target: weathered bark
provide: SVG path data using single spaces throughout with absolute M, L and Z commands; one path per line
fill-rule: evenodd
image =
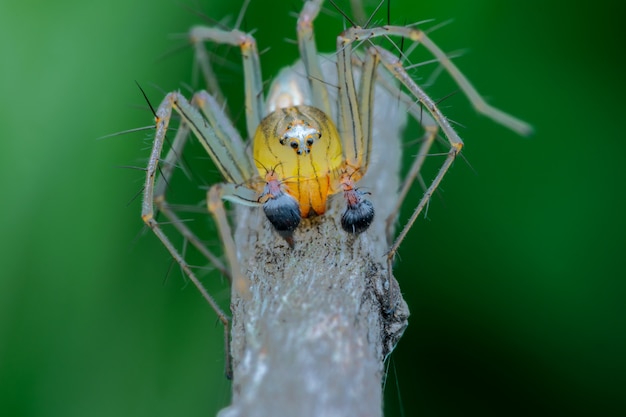
M 353 237 L 342 230 L 339 219 L 346 202 L 340 194 L 331 198 L 328 211 L 322 216 L 303 220 L 294 237 L 296 245 L 293 249 L 273 231 L 262 210 L 237 207 L 235 239 L 242 271 L 250 278 L 252 298 L 242 298 L 235 290 L 232 295 L 233 328 L 231 349 L 234 375 L 232 405 L 220 412 L 221 417 L 244 416 L 380 416 L 382 412 L 382 383 L 384 375 L 384 360 L 396 344 L 407 324 L 408 310 L 394 278 L 389 283 L 385 254 L 389 246 L 386 237 L 385 220 L 391 214 L 399 186 L 400 135 L 405 125 L 406 113 L 399 102 L 377 87 L 374 111 L 374 140 L 370 167 L 358 187 L 370 192 L 376 211 L 375 221 L 365 233 Z M 331 84 L 334 65 L 326 66 L 324 71 Z

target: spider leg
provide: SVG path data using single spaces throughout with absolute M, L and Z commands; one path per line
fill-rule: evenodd
M 363 120 L 354 116 L 361 114 L 351 105 L 356 102 L 354 84 L 350 79 L 351 73 L 349 62 L 351 55 L 352 43 L 378 37 L 400 36 L 422 44 L 431 52 L 457 83 L 475 108 L 495 121 L 521 134 L 529 134 L 532 130 L 530 125 L 487 104 L 467 79 L 452 62 L 449 57 L 420 30 L 408 27 L 385 26 L 371 29 L 351 28 L 344 31 L 337 39 L 337 61 L 339 81 L 340 115 L 340 131 L 345 137 L 347 161 L 350 161 L 350 152 L 357 151 L 358 139 L 363 133 Z M 424 126 L 426 131 L 426 139 L 401 190 L 400 201 L 404 198 L 412 182 L 418 175 L 425 158 L 440 128 L 451 145 L 445 160 L 406 224 L 387 252 L 387 259 L 389 275 L 398 248 L 437 188 L 463 146 L 463 142 L 434 102 L 408 75 L 402 64 L 402 60 L 396 57 L 390 52 L 377 46 L 373 46 L 368 49 L 370 54 L 378 56 L 391 75 L 401 82 L 409 92 L 431 115 Z M 389 301 L 395 298 L 390 290 Z M 355 159 L 359 157 L 359 153 L 354 153 Z M 388 228 L 392 219 L 387 219 Z M 393 310 L 391 301 L 388 307 Z M 363 102 L 363 95 L 358 98 Z M 355 144 L 351 147 L 350 139 Z
M 475 109 L 500 124 L 522 135 L 529 135 L 533 129 L 529 124 L 490 105 L 484 100 L 470 82 L 443 51 L 421 30 L 413 27 L 391 26 L 376 27 L 378 28 L 365 29 L 352 27 L 348 29 L 344 32 L 344 36 L 352 41 L 369 39 L 377 37 L 399 36 L 421 44 L 432 53 L 455 81 L 468 98 Z
M 153 201 L 157 208 L 157 212 L 161 212 L 185 239 L 189 242 L 216 268 L 225 276 L 230 280 L 231 279 L 230 272 L 221 260 L 207 248 L 205 244 L 191 231 L 170 206 L 166 198 L 166 191 L 174 172 L 174 168 L 181 157 L 183 150 L 189 136 L 189 127 L 183 123 L 179 127 L 171 147 L 168 152 L 165 159 L 160 164 L 160 175 L 156 181 L 154 188 L 154 194 Z
M 192 40 L 194 51 L 194 60 L 197 64 L 204 79 L 205 84 L 211 95 L 221 104 L 226 105 L 226 100 L 222 91 L 218 80 L 212 65 L 210 56 L 206 49 L 203 42 L 193 42 Z
M 202 26 L 195 26 L 189 31 L 189 36 L 197 51 L 201 48 L 203 43 L 209 41 L 219 44 L 224 44 L 240 47 L 242 56 L 243 63 L 245 86 L 246 120 L 248 137 L 252 138 L 265 113 L 263 91 L 263 82 L 261 72 L 259 55 L 254 37 L 238 30 L 227 31 L 217 28 Z M 201 52 L 199 56 L 203 58 L 206 54 Z
M 171 116 L 173 106 L 169 100 L 170 94 L 158 108 L 155 115 L 156 132 L 151 153 L 148 161 L 142 206 L 142 219 L 158 238 L 195 286 L 217 315 L 224 328 L 224 333 L 226 360 L 225 370 L 227 377 L 231 378 L 230 347 L 230 334 L 229 319 L 197 277 L 189 265 L 163 231 L 159 223 L 155 218 L 155 178 L 159 169 L 159 162 Z M 165 186 L 159 186 L 157 206 L 163 201 Z M 182 150 L 184 139 L 179 139 L 176 145 L 178 151 Z M 183 224 L 178 221 L 173 221 L 178 228 Z M 170 167 L 166 171 L 168 176 L 172 175 Z M 165 209 L 165 214 L 172 214 Z M 181 132 L 181 138 L 186 134 Z M 170 162 L 169 167 L 174 166 Z
M 226 351 L 229 356 L 229 319 L 206 290 L 183 257 L 168 238 L 155 218 L 155 205 L 168 219 L 187 241 L 191 242 L 208 260 L 228 277 L 235 289 L 245 295 L 248 290 L 247 281 L 239 270 L 232 251 L 227 250 L 226 254 L 229 262 L 230 272 L 222 262 L 206 248 L 200 240 L 177 216 L 165 199 L 167 187 L 173 174 L 173 169 L 181 156 L 190 131 L 198 138 L 223 176 L 229 183 L 220 187 L 226 191 L 219 194 L 230 200 L 249 205 L 257 205 L 255 191 L 240 185 L 248 183 L 253 176 L 254 170 L 251 159 L 246 152 L 244 143 L 228 119 L 222 107 L 213 96 L 204 90 L 195 94 L 190 103 L 178 92 L 173 92 L 166 95 L 156 112 L 156 132 L 148 164 L 142 209 L 142 218 L 164 245 L 189 278 L 216 312 L 225 329 Z M 225 212 L 222 216 L 223 206 L 215 208 L 216 204 L 212 200 L 208 202 L 212 213 L 216 216 L 218 229 L 226 247 L 231 248 L 232 239 Z M 173 110 L 181 116 L 182 121 L 171 148 L 162 162 L 160 158 Z M 228 377 L 230 370 L 230 358 L 227 356 L 226 367 Z M 161 175 L 155 185 L 155 179 L 158 171 Z
M 255 175 L 256 170 L 247 152 L 245 143 L 226 115 L 223 108 L 214 97 L 205 91 L 200 91 L 194 95 L 190 106 L 182 99 L 179 104 L 180 111 L 189 112 L 189 117 L 193 117 L 198 123 L 190 125 L 193 131 L 214 161 L 224 176 L 227 182 L 238 184 L 243 184 Z M 195 114 L 195 108 L 199 108 L 203 115 L 198 119 Z M 201 129 L 208 122 L 212 129 Z
M 372 116 L 374 97 L 374 89 L 379 60 L 378 55 L 366 54 L 364 64 L 362 68 L 358 94 L 358 104 L 359 116 L 361 121 L 362 139 L 355 141 L 357 148 L 354 152 L 362 158 L 356 161 L 363 176 L 370 162 L 372 143 Z M 351 59 L 346 68 L 352 73 Z
M 430 199 L 430 198 L 439 185 L 446 173 L 463 147 L 463 142 L 451 126 L 447 119 L 441 112 L 435 103 L 413 80 L 406 72 L 403 67 L 401 61 L 390 52 L 382 48 L 374 46 L 370 48 L 370 52 L 379 55 L 383 64 L 408 90 L 429 112 L 442 130 L 450 143 L 450 149 L 443 163 L 435 177 L 404 227 L 390 248 L 387 254 L 388 265 L 391 268 L 395 255 L 399 247 L 419 215 Z
M 318 15 L 320 11 L 323 0 L 314 0 L 305 2 L 302 10 L 299 15 L 297 23 L 297 33 L 300 56 L 305 68 L 312 94 L 312 105 L 320 109 L 325 113 L 331 115 L 331 109 L 327 89 L 322 72 L 313 31 L 313 22 Z
M 424 112 L 421 106 L 417 105 L 408 95 L 401 91 L 396 87 L 391 87 L 395 89 L 400 99 L 406 106 L 410 115 L 424 128 L 424 134 L 420 140 L 421 144 L 417 154 L 414 158 L 410 168 L 403 181 L 398 197 L 395 202 L 394 208 L 386 220 L 387 239 L 391 242 L 393 235 L 393 226 L 402 205 L 412 186 L 414 181 L 418 178 L 424 192 L 426 190 L 426 186 L 420 174 L 421 169 L 436 138 L 440 128 L 428 112 Z
M 421 169 L 436 138 L 439 131 L 439 127 L 431 115 L 423 110 L 422 106 L 416 103 L 414 99 L 404 92 L 394 82 L 396 77 L 390 77 L 390 74 L 381 72 L 380 68 L 376 75 L 376 83 L 388 91 L 392 96 L 396 97 L 405 107 L 409 113 L 424 129 L 424 133 L 420 141 L 422 144 L 417 154 L 413 160 L 412 164 L 402 183 L 398 197 L 395 202 L 394 206 L 386 220 L 387 240 L 391 243 L 393 236 L 393 226 L 403 202 L 416 179 L 418 178 L 424 192 L 427 188 L 420 174 Z M 354 55 L 352 61 L 353 66 L 364 67 L 364 62 Z
M 386 220 L 387 237 L 389 242 L 391 241 L 393 232 L 393 224 L 395 221 L 403 203 L 416 178 L 419 178 L 425 192 L 426 189 L 423 180 L 421 177 L 420 172 L 426 158 L 436 138 L 438 130 L 437 125 L 425 125 L 424 127 L 425 131 L 421 139 L 421 145 L 416 156 L 414 158 L 410 168 L 403 181 L 398 197 L 395 202 L 394 208 L 393 210 Z
M 380 58 L 375 54 L 365 54 L 365 60 L 361 70 L 358 91 L 355 86 L 353 70 L 352 42 L 340 35 L 337 39 L 337 65 L 338 85 L 339 129 L 342 142 L 345 163 L 343 172 L 340 178 L 340 183 L 348 206 L 342 215 L 341 221 L 343 229 L 350 233 L 357 234 L 366 230 L 374 219 L 374 207 L 365 197 L 368 193 L 358 190 L 354 185 L 365 173 L 369 165 L 370 155 L 372 144 L 372 115 L 374 90 L 377 68 Z
M 195 93 L 191 103 L 177 91 L 168 94 L 164 100 L 164 105 L 170 107 L 180 114 L 183 120 L 189 127 L 201 143 L 227 182 L 238 184 L 242 184 L 252 178 L 254 172 L 250 158 L 245 151 L 242 139 L 236 134 L 235 130 L 230 124 L 227 117 L 211 96 L 205 92 Z
M 344 155 L 347 165 L 357 169 L 363 166 L 363 152 L 366 140 L 363 134 L 363 125 L 357 97 L 357 92 L 354 81 L 352 63 L 352 41 L 341 36 L 337 37 L 337 62 L 338 84 L 339 88 L 338 93 L 338 105 L 339 109 L 338 122 L 338 127 L 342 143 Z M 365 106 L 371 111 L 371 103 Z
M 222 200 L 227 199 L 229 195 L 236 192 L 232 184 L 216 184 L 211 187 L 207 194 L 207 201 L 208 209 L 215 219 L 216 223 L 225 251 L 231 271 L 233 288 L 241 295 L 249 299 L 251 296 L 249 288 L 250 284 L 248 279 L 241 271 L 237 257 L 237 252 L 235 244 Z

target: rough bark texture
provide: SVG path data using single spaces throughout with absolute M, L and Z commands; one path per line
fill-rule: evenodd
M 380 416 L 382 412 L 382 385 L 385 357 L 394 347 L 407 325 L 408 309 L 393 278 L 389 283 L 385 255 L 389 246 L 385 231 L 385 221 L 392 209 L 399 185 L 400 135 L 405 125 L 406 113 L 397 100 L 378 87 L 375 100 L 374 139 L 371 164 L 365 177 L 358 186 L 370 192 L 377 216 L 368 231 L 355 237 L 341 230 L 340 218 L 345 202 L 341 194 L 331 198 L 328 211 L 322 216 L 303 220 L 295 235 L 295 248 L 290 248 L 286 242 L 274 232 L 260 209 L 237 207 L 235 239 L 242 270 L 250 280 L 252 297 L 246 300 L 234 291 L 232 297 L 233 330 L 231 348 L 234 372 L 232 405 L 219 412 L 221 417 L 246 416 Z M 323 70 L 327 76 L 336 70 L 333 65 Z M 387 307 L 390 301 L 396 308 L 389 312 Z

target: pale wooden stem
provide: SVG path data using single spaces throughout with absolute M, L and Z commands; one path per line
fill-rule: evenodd
M 243 297 L 233 290 L 231 307 L 233 318 L 231 351 L 234 371 L 232 405 L 220 412 L 219 417 L 249 416 L 380 416 L 382 412 L 382 390 L 384 374 L 384 360 L 393 348 L 407 325 L 408 309 L 400 294 L 395 278 L 388 273 L 385 254 L 388 250 L 385 219 L 391 214 L 399 187 L 400 133 L 405 124 L 406 109 L 381 88 L 377 87 L 374 103 L 376 118 L 373 124 L 374 139 L 371 164 L 359 186 L 370 192 L 376 211 L 375 220 L 368 231 L 357 237 L 344 233 L 338 220 L 345 203 L 341 194 L 332 199 L 328 212 L 316 218 L 303 220 L 294 237 L 296 243 L 294 250 L 275 233 L 259 208 L 236 207 L 235 240 L 240 267 L 251 282 L 251 298 Z

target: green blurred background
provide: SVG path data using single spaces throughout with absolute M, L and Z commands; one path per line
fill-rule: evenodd
M 625 235 L 625 146 L 624 135 L 623 2 L 508 1 L 492 0 L 430 2 L 408 0 L 391 2 L 391 21 L 401 24 L 429 18 L 454 21 L 431 35 L 446 51 L 467 50 L 456 62 L 491 103 L 534 124 L 537 134 L 526 140 L 474 113 L 460 93 L 444 101 L 443 107 L 458 123 L 467 148 L 444 181 L 441 191 L 402 247 L 396 273 L 411 310 L 410 326 L 391 359 L 386 389 L 386 416 L 626 415 Z M 189 49 L 173 53 L 189 25 L 205 21 L 194 10 L 213 17 L 236 16 L 240 3 L 165 0 L 93 2 L 64 0 L 0 2 L 1 175 L 0 322 L 0 416 L 211 416 L 230 401 L 230 385 L 223 377 L 223 351 L 220 325 L 194 288 L 185 282 L 156 238 L 143 232 L 138 199 L 131 201 L 142 185 L 143 173 L 118 167 L 143 164 L 149 152 L 148 132 L 97 140 L 102 135 L 152 123 L 135 81 L 141 83 L 156 106 L 163 93 L 193 82 Z M 261 50 L 272 46 L 261 58 L 266 78 L 295 59 L 294 20 L 288 13 L 299 9 L 301 1 L 271 2 L 253 0 L 243 26 L 254 30 Z M 318 36 L 321 50 L 331 50 L 339 21 L 324 16 Z M 214 271 L 203 277 L 221 303 L 227 305 L 228 290 Z M 222 78 L 227 91 L 238 91 L 240 76 L 237 68 Z M 436 99 L 455 91 L 454 86 L 443 79 L 432 92 Z M 405 219 L 420 196 L 417 191 L 404 208 Z M 230 93 L 233 105 L 242 101 Z

